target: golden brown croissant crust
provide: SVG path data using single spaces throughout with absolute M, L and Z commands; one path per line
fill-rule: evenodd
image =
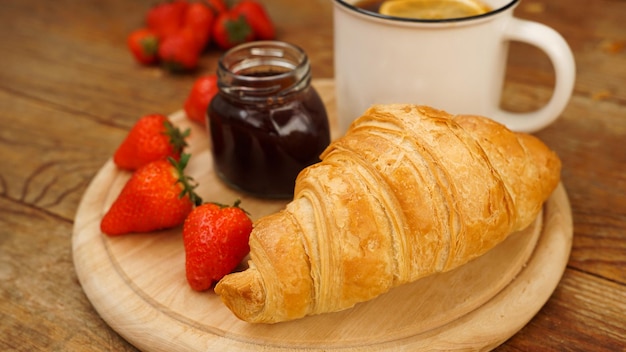
M 561 164 L 557 156 L 535 137 L 510 131 L 500 124 L 479 116 L 453 116 L 426 106 L 404 105 L 375 105 L 354 122 L 345 136 L 333 142 L 322 155 L 322 162 L 302 170 L 296 182 L 294 199 L 283 211 L 258 220 L 250 238 L 250 266 L 247 270 L 225 276 L 214 289 L 225 303 L 240 319 L 250 322 L 272 323 L 300 318 L 309 315 L 342 310 L 375 297 L 394 287 L 434 273 L 451 270 L 485 253 L 512 233 L 530 225 L 559 181 Z

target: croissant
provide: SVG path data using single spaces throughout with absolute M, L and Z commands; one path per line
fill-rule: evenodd
M 561 163 L 557 156 L 535 137 L 510 131 L 502 125 L 484 117 L 460 115 L 454 116 L 426 106 L 404 105 L 374 105 L 353 123 L 345 136 L 331 143 L 321 156 L 322 161 L 303 170 L 297 177 L 293 200 L 281 211 L 258 220 L 250 236 L 250 264 L 246 270 L 225 276 L 215 287 L 215 291 L 230 310 L 242 320 L 254 323 L 274 323 L 316 314 L 343 310 L 376 297 L 395 287 L 432 274 L 452 270 L 489 251 L 513 232 L 524 229 L 534 221 L 542 205 L 559 183 Z

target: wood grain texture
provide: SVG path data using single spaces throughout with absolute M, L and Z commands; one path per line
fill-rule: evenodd
M 102 216 L 110 206 L 130 175 L 108 161 L 96 176 L 84 196 L 76 216 L 73 241 L 74 261 L 79 278 L 89 298 L 102 317 L 118 332 L 136 346 L 149 351 L 170 351 L 203 350 L 207 346 L 224 350 L 254 350 L 262 346 L 267 350 L 298 349 L 357 351 L 371 348 L 401 350 L 431 348 L 447 350 L 470 346 L 477 349 L 490 349 L 500 344 L 524 326 L 548 299 L 560 279 L 570 252 L 572 233 L 570 209 L 564 188 L 560 186 L 546 206 L 546 216 L 541 215 L 533 225 L 524 231 L 513 235 L 488 254 L 452 272 L 429 277 L 393 290 L 387 294 L 343 312 L 315 316 L 276 325 L 250 324 L 240 321 L 227 309 L 213 292 L 198 293 L 191 290 L 186 283 L 184 271 L 184 253 L 180 228 L 152 233 L 109 238 L 100 232 L 99 225 Z M 286 202 L 250 198 L 226 188 L 213 172 L 207 134 L 179 112 L 171 116 L 175 124 L 192 130 L 189 148 L 192 157 L 187 172 L 199 182 L 198 192 L 204 200 L 227 203 L 236 198 L 242 199 L 242 205 L 256 218 L 278 211 Z M 332 80 L 318 80 L 314 82 L 330 114 L 331 126 L 336 126 L 334 99 L 334 84 Z
M 132 345 L 118 336 L 101 318 L 93 319 L 94 312 L 91 304 L 80 290 L 73 290 L 72 287 L 80 288 L 72 260 L 71 241 L 72 223 L 68 221 L 59 221 L 58 217 L 32 207 L 20 205 L 0 197 L 0 290 L 0 351 L 26 351 L 49 350 L 79 351 L 90 345 L 107 346 L 107 349 L 119 351 L 132 349 Z M 71 325 L 71 329 L 62 328 Z

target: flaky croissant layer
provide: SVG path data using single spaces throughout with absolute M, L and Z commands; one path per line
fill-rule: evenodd
M 404 105 L 375 105 L 354 122 L 344 137 L 333 142 L 322 155 L 322 161 L 303 170 L 297 178 L 294 199 L 282 211 L 258 220 L 250 237 L 250 267 L 244 271 L 227 275 L 214 288 L 230 310 L 241 319 L 250 322 L 272 323 L 300 318 L 304 316 L 342 310 L 371 299 L 395 287 L 435 273 L 451 270 L 483 254 L 501 242 L 511 233 L 523 229 L 532 223 L 542 206 L 559 182 L 561 164 L 557 156 L 535 137 L 510 131 L 502 125 L 484 117 L 459 115 L 453 116 L 426 106 Z

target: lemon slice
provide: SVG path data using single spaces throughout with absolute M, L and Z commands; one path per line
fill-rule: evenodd
M 399 17 L 419 19 L 448 19 L 468 17 L 482 14 L 488 12 L 489 8 L 485 5 L 475 0 L 387 0 L 381 5 L 379 12 L 384 15 Z

